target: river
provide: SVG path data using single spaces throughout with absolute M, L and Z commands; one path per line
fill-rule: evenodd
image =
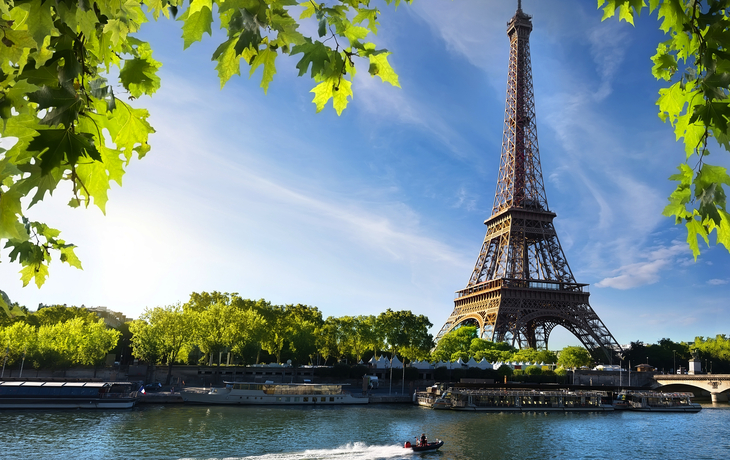
M 433 410 L 409 405 L 383 405 L 299 408 L 216 407 L 175 405 L 139 407 L 128 411 L 0 411 L 0 458 L 87 459 L 245 459 L 268 460 L 341 459 L 437 459 L 442 460 L 497 459 L 730 459 L 730 406 L 726 404 L 706 406 L 697 414 L 616 412 L 608 413 L 471 413 Z M 402 448 L 402 443 L 423 432 L 446 442 L 439 452 L 415 454 Z

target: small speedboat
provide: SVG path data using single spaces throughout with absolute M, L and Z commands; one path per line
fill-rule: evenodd
M 409 442 L 404 443 L 404 448 L 411 448 L 414 452 L 418 452 L 436 450 L 443 446 L 444 442 L 440 440 L 434 441 L 436 442 L 427 443 L 423 445 L 412 444 Z

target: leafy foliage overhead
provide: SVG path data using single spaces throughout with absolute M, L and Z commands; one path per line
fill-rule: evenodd
M 60 238 L 60 231 L 28 217 L 33 206 L 54 192 L 65 194 L 70 207 L 95 205 L 104 213 L 111 182 L 121 185 L 125 170 L 133 158 L 142 158 L 150 151 L 149 136 L 154 132 L 147 109 L 137 107 L 133 100 L 154 94 L 160 87 L 159 62 L 154 59 L 150 45 L 134 36 L 149 19 L 174 18 L 181 8 L 185 10 L 178 17 L 182 30 L 183 49 L 211 34 L 214 21 L 226 31 L 226 38 L 211 56 L 222 85 L 247 66 L 249 77 L 258 72 L 262 89 L 267 91 L 277 72 L 277 59 L 284 55 L 294 56 L 299 75 L 313 79 L 313 101 L 319 113 L 329 102 L 340 115 L 353 96 L 352 85 L 358 60 L 368 69 L 369 74 L 398 87 L 398 78 L 387 60 L 390 53 L 371 42 L 371 36 L 377 33 L 379 10 L 368 0 L 333 0 L 325 2 L 286 0 L 54 0 L 5 0 L 0 3 L 0 116 L 3 147 L 0 151 L 0 243 L 10 250 L 9 260 L 20 264 L 23 286 L 33 282 L 39 287 L 45 282 L 52 253 L 58 255 L 61 261 L 81 270 L 81 264 L 74 252 L 75 246 Z M 313 20 L 317 34 L 308 36 L 300 31 L 300 24 Z M 109 75 L 117 75 L 119 86 L 109 82 Z M 384 0 L 397 7 L 401 0 Z M 0 299 L 0 307 L 7 309 L 6 303 Z M 117 97 L 124 94 L 127 102 Z
M 723 244 L 730 252 L 730 215 L 727 208 L 725 186 L 730 186 L 730 176 L 724 167 L 714 166 L 706 162 L 711 147 L 730 151 L 730 39 L 728 35 L 730 0 L 649 0 L 648 5 L 645 0 L 598 0 L 598 7 L 604 10 L 603 20 L 618 15 L 619 20 L 634 24 L 634 18 L 647 8 L 650 13 L 656 12 L 661 23 L 660 28 L 669 38 L 657 46 L 652 73 L 656 78 L 667 82 L 668 86 L 660 90 L 657 102 L 660 118 L 673 126 L 677 141 L 683 139 L 687 160 L 678 166 L 679 173 L 669 178 L 678 183 L 663 214 L 675 217 L 677 223 L 684 223 L 687 230 L 687 242 L 695 258 L 700 254 L 698 239 L 702 238 L 709 245 L 709 235 L 715 231 L 716 243 Z

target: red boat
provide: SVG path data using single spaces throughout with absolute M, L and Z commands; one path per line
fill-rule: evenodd
M 409 448 L 416 452 L 435 450 L 439 449 L 445 442 L 438 440 L 435 442 L 428 443 L 421 445 L 417 444 L 413 445 L 409 442 L 404 443 L 404 448 Z

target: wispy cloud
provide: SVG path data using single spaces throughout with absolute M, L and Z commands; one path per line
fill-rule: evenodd
M 711 279 L 707 281 L 707 284 L 715 286 L 723 285 L 728 284 L 729 280 L 727 279 Z
M 612 91 L 612 83 L 623 61 L 630 42 L 625 26 L 617 21 L 603 22 L 596 26 L 589 32 L 588 36 L 591 46 L 591 50 L 600 82 L 599 89 L 592 94 L 596 101 L 601 101 L 610 95 Z
M 609 287 L 624 290 L 657 283 L 661 278 L 661 273 L 668 268 L 674 266 L 677 258 L 681 255 L 685 255 L 687 250 L 685 244 L 678 241 L 674 241 L 671 246 L 660 246 L 649 249 L 647 252 L 638 256 L 642 261 L 623 266 L 613 272 L 615 276 L 608 277 L 595 284 L 596 287 Z
M 455 131 L 443 116 L 443 111 L 420 100 L 411 90 L 398 88 L 382 83 L 379 78 L 371 78 L 364 74 L 356 79 L 355 88 L 357 95 L 358 105 L 370 115 L 375 114 L 381 119 L 390 123 L 406 124 L 416 126 L 429 136 L 433 136 L 446 147 L 447 151 L 456 157 L 462 159 L 466 158 L 471 149 L 467 147 L 460 134 Z

